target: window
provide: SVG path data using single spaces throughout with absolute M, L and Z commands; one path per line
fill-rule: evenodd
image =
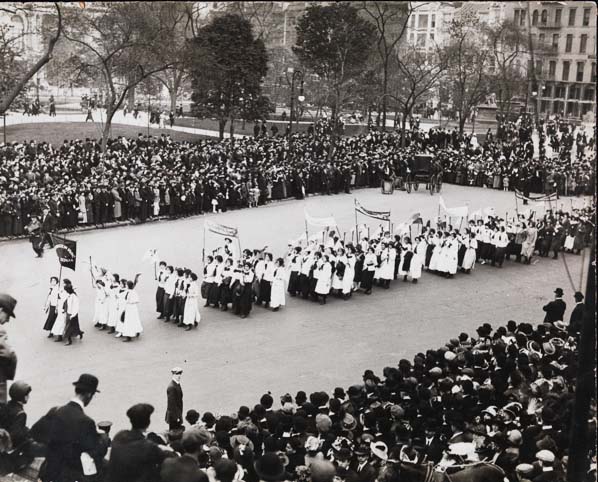
M 416 16 L 412 14 L 410 18 L 410 27 L 413 28 L 415 27 L 415 18 Z
M 433 13 L 430 18 L 431 29 L 432 28 L 434 29 L 436 25 L 435 20 L 435 16 Z
M 575 24 L 576 8 L 572 8 L 570 9 L 569 10 L 569 17 L 568 26 L 574 26 Z
M 555 98 L 564 98 L 565 94 L 565 89 L 563 86 L 557 85 L 555 88 Z
M 554 49 L 558 49 L 559 38 L 559 34 L 553 34 L 552 41 L 552 46 Z
M 536 65 L 535 69 L 536 71 L 536 76 L 541 77 L 543 72 L 543 64 L 542 60 L 536 60 Z
M 570 62 L 569 61 L 565 61 L 563 62 L 562 79 L 564 81 L 568 81 L 569 77 L 570 66 Z
M 562 9 L 556 9 L 555 14 L 555 23 L 554 21 L 555 26 L 560 26 L 561 22 L 562 13 Z
M 538 10 L 534 10 L 533 12 L 532 19 L 532 25 L 535 26 L 537 25 L 538 21 Z
M 547 10 L 542 10 L 541 17 L 541 23 L 542 25 L 546 25 L 547 23 L 547 19 L 548 13 L 547 15 Z
M 591 72 L 591 81 L 592 83 L 596 83 L 597 78 L 596 75 L 596 63 L 594 62 L 592 63 Z
M 566 45 L 565 49 L 566 53 L 570 53 L 572 50 L 572 46 L 573 36 L 572 34 L 568 34 L 566 37 Z
M 587 40 L 588 38 L 587 34 L 582 34 L 580 38 L 580 48 L 579 52 L 582 53 L 586 53 L 587 44 Z
M 585 88 L 583 100 L 586 101 L 593 101 L 594 99 L 594 90 L 593 86 L 588 86 Z
M 433 44 L 435 39 L 435 35 L 434 32 L 431 32 L 429 37 L 430 37 L 431 44 Z
M 412 46 L 414 43 L 414 35 L 415 34 L 411 33 L 409 35 L 409 42 Z
M 525 19 L 526 17 L 524 13 L 525 13 L 525 10 L 521 10 L 519 21 L 519 25 L 522 26 L 526 25 L 525 24 Z
M 425 47 L 426 34 L 424 33 L 418 33 L 417 36 L 417 47 Z
M 426 14 L 420 14 L 418 18 L 418 28 L 423 28 L 427 29 L 428 25 L 428 15 Z
M 551 97 L 552 91 L 552 85 L 544 85 L 542 92 L 542 97 Z
M 591 10 L 590 8 L 584 8 L 583 15 L 583 21 L 582 25 L 585 26 L 589 26 Z
M 545 35 L 544 33 L 540 33 L 539 36 L 539 42 L 541 47 L 543 47 L 545 42 Z
M 552 60 L 549 64 L 549 79 L 554 80 L 555 76 L 556 68 L 556 61 Z
M 514 21 L 515 25 L 518 25 L 520 20 L 520 10 L 516 9 L 514 11 Z
M 571 85 L 569 89 L 569 99 L 573 99 L 578 100 L 580 95 L 580 91 L 579 87 L 575 85 Z
M 583 82 L 584 72 L 585 63 L 583 62 L 577 62 L 577 66 L 576 81 L 579 82 Z

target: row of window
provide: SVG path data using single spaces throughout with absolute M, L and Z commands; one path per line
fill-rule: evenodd
M 561 81 L 567 81 L 584 82 L 585 62 L 576 62 L 576 73 L 574 79 L 570 79 L 571 67 L 572 61 L 563 61 Z M 547 79 L 551 80 L 555 80 L 556 76 L 556 71 L 557 61 L 551 60 L 549 62 Z M 536 75 L 542 76 L 543 72 L 543 64 L 541 60 L 537 60 L 536 63 Z M 596 63 L 593 61 L 591 69 L 591 82 L 596 82 Z
M 409 28 L 414 29 L 417 21 L 417 29 L 427 29 L 429 24 L 430 28 L 434 29 L 436 26 L 436 18 L 435 14 L 412 14 L 410 18 L 410 23 Z
M 548 26 L 548 11 L 545 9 L 541 11 L 534 10 L 532 14 L 532 26 Z M 526 17 L 527 13 L 525 9 L 514 9 L 514 21 L 516 25 L 524 26 L 526 22 Z M 568 13 L 568 26 L 571 27 L 576 26 L 576 22 L 577 8 L 569 8 Z M 589 26 L 591 15 L 591 8 L 584 8 L 583 11 L 582 22 L 581 26 Z M 563 9 L 559 8 L 554 11 L 554 21 L 553 25 L 557 27 L 561 26 Z
M 566 98 L 570 100 L 595 101 L 595 88 L 592 84 L 584 87 L 577 85 L 569 85 L 567 94 L 567 87 L 559 84 L 551 85 L 553 84 L 545 84 L 541 92 L 541 97 L 546 98 L 564 99 Z
M 588 34 L 583 34 L 579 36 L 579 47 L 578 51 L 582 54 L 587 52 L 588 38 Z M 565 52 L 569 53 L 573 52 L 573 48 L 574 34 L 567 34 L 565 38 Z M 552 39 L 551 48 L 558 50 L 559 47 L 560 35 L 556 33 L 552 35 Z M 546 42 L 546 38 L 544 33 L 538 33 L 538 39 L 540 46 L 547 46 Z M 535 38 L 535 34 L 532 34 L 532 38 Z

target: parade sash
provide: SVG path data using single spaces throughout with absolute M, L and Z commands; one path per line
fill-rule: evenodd
M 534 202 L 549 202 L 557 200 L 557 193 L 555 192 L 548 194 L 541 195 L 537 196 L 527 196 L 521 191 L 515 188 L 515 195 L 517 199 Z
M 232 237 L 237 238 L 238 236 L 238 229 L 236 228 L 230 227 L 212 222 L 206 219 L 205 223 L 205 227 L 211 232 L 220 235 L 228 237 Z
M 304 213 L 306 222 L 311 225 L 322 227 L 333 227 L 338 226 L 333 216 L 327 217 L 318 218 L 310 216 L 305 208 Z
M 52 234 L 50 234 L 53 243 L 61 266 L 68 268 L 74 271 L 76 266 L 76 262 L 77 242 L 69 239 Z
M 468 206 L 457 207 L 453 208 L 448 208 L 445 203 L 442 196 L 439 196 L 439 204 L 442 209 L 448 214 L 452 217 L 467 217 L 468 213 Z
M 358 212 L 366 216 L 376 219 L 386 221 L 390 220 L 390 211 L 375 211 L 366 209 L 354 198 L 355 210 Z

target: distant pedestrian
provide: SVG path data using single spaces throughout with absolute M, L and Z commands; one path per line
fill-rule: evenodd
M 172 379 L 167 388 L 167 407 L 165 419 L 166 423 L 168 423 L 170 430 L 177 429 L 181 427 L 183 423 L 183 392 L 181 386 L 181 377 L 183 372 L 182 368 L 176 367 L 171 370 Z
M 53 96 L 50 96 L 49 105 L 49 115 L 55 117 L 56 115 L 56 111 L 55 100 Z
M 172 128 L 174 124 L 175 118 L 174 112 L 170 111 L 169 116 L 170 127 Z
M 87 116 L 85 120 L 85 122 L 89 121 L 90 119 L 93 123 L 94 121 L 92 115 L 92 108 L 90 105 L 87 109 Z

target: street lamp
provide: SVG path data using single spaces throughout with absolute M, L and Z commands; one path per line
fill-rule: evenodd
M 292 142 L 292 130 L 293 120 L 295 105 L 294 106 L 295 98 L 295 82 L 299 79 L 301 83 L 299 95 L 297 99 L 299 102 L 303 102 L 305 98 L 303 94 L 304 76 L 303 72 L 300 70 L 295 70 L 292 68 L 288 68 L 286 73 L 292 73 L 291 84 L 291 91 L 289 125 L 288 135 L 289 139 L 289 149 Z M 287 79 L 288 82 L 288 76 Z

